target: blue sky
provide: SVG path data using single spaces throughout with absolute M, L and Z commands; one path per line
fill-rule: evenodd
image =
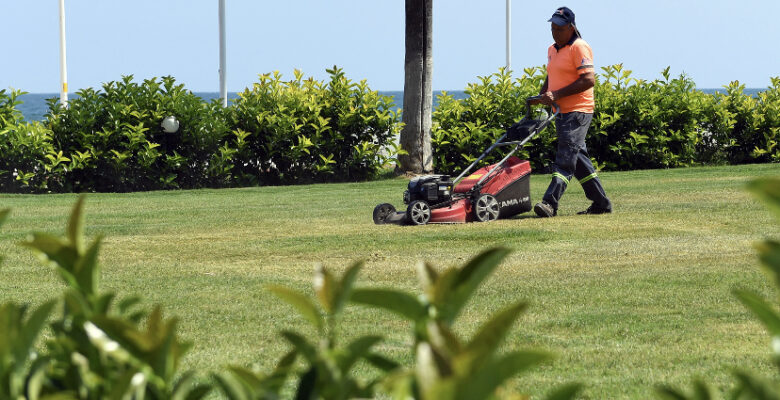
M 780 76 L 780 52 L 776 49 L 780 34 L 780 0 L 706 1 L 575 1 L 561 2 L 512 0 L 512 67 L 516 70 L 545 63 L 546 49 L 552 41 L 547 19 L 558 6 L 566 5 L 574 10 L 583 37 L 592 45 L 597 67 L 621 62 L 639 78 L 654 79 L 668 65 L 674 74 L 686 73 L 702 88 L 720 87 L 736 79 L 750 87 L 767 87 L 771 76 Z M 255 82 L 259 73 L 278 70 L 289 78 L 296 67 L 309 76 L 324 80 L 326 68 L 338 64 L 351 79 L 367 79 L 372 89 L 400 91 L 403 87 L 404 29 L 404 0 L 227 0 L 228 89 L 235 92 Z M 218 37 L 217 0 L 66 0 L 69 89 L 95 87 L 130 73 L 140 79 L 171 74 L 193 91 L 218 91 Z M 434 0 L 434 90 L 460 90 L 478 77 L 492 73 L 505 63 L 505 0 Z M 0 88 L 12 87 L 31 92 L 57 92 L 59 87 L 58 45 L 58 8 L 56 0 L 4 0 L 0 6 L 5 34 L 3 59 L 0 63 Z

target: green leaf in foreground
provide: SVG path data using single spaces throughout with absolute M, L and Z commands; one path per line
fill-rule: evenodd
M 466 266 L 461 269 L 448 291 L 444 303 L 439 305 L 442 315 L 442 319 L 451 323 L 458 316 L 466 302 L 471 297 L 478 287 L 498 266 L 501 262 L 511 251 L 505 248 L 494 248 L 485 251 L 470 260 Z
M 748 190 L 754 193 L 759 199 L 763 200 L 766 206 L 772 211 L 773 211 L 776 217 L 780 218 L 780 178 L 760 178 L 752 181 L 747 185 Z
M 251 400 L 251 396 L 248 389 L 244 387 L 241 381 L 234 375 L 224 373 L 213 375 L 213 378 L 224 395 L 230 400 Z
M 335 295 L 333 307 L 333 313 L 340 313 L 345 304 L 349 299 L 353 291 L 354 283 L 360 270 L 361 270 L 364 264 L 361 260 L 349 267 L 342 277 L 339 283 L 339 289 Z
M 527 303 L 521 302 L 510 307 L 498 313 L 490 320 L 483 325 L 468 344 L 464 350 L 458 357 L 456 362 L 456 366 L 463 371 L 471 371 L 479 369 L 480 365 L 493 356 L 501 344 L 517 318 L 527 307 Z
M 774 281 L 776 288 L 780 288 L 780 242 L 773 240 L 767 240 L 763 242 L 755 245 L 755 246 L 759 253 L 759 258 L 765 271 L 767 272 Z
M 570 383 L 557 388 L 544 399 L 549 400 L 571 400 L 575 398 L 578 393 L 582 390 L 583 386 L 581 383 Z
M 275 285 L 270 285 L 266 288 L 278 297 L 292 306 L 307 320 L 319 330 L 323 329 L 324 324 L 322 316 L 314 303 L 307 297 L 296 291 L 283 286 Z
M 780 336 L 780 315 L 763 299 L 757 295 L 749 291 L 743 290 L 735 290 L 734 294 L 747 308 L 751 310 L 756 317 L 766 326 L 772 336 Z
M 358 360 L 366 356 L 372 346 L 381 341 L 383 337 L 370 335 L 361 337 L 351 342 L 346 348 L 344 352 L 344 356 L 338 359 L 339 367 L 343 373 L 347 373 Z
M 661 399 L 668 400 L 710 400 L 718 398 L 713 395 L 712 389 L 707 384 L 707 383 L 700 380 L 695 380 L 693 384 L 693 392 L 690 396 L 675 388 L 664 386 L 656 389 L 656 392 Z
M 537 351 L 517 351 L 505 355 L 488 363 L 468 379 L 463 381 L 459 389 L 455 398 L 459 400 L 485 399 L 490 397 L 496 389 L 508 379 L 534 366 L 551 359 L 551 355 L 545 352 Z
M 66 230 L 67 230 L 67 236 L 71 244 L 73 245 L 77 252 L 81 253 L 84 249 L 84 219 L 83 207 L 85 199 L 85 195 L 80 195 L 72 210 Z
M 337 282 L 331 273 L 320 264 L 316 268 L 314 280 L 314 287 L 315 293 L 326 313 L 333 314 L 334 312 L 334 306 L 336 294 L 339 290 Z
M 213 388 L 207 384 L 198 384 L 193 372 L 187 372 L 177 381 L 173 389 L 173 394 L 170 400 L 198 400 L 204 398 Z
M 776 383 L 763 378 L 757 377 L 751 373 L 743 371 L 737 371 L 735 374 L 739 382 L 733 398 L 738 399 L 780 400 L 780 392 Z
M 402 366 L 397 362 L 381 355 L 374 353 L 370 353 L 365 356 L 365 360 L 375 367 L 385 372 L 389 372 L 394 370 Z
M 284 331 L 280 333 L 284 338 L 294 346 L 296 350 L 306 358 L 312 364 L 316 362 L 318 357 L 318 354 L 316 346 L 312 344 L 305 338 L 299 334 L 295 332 L 289 331 Z
M 352 294 L 351 301 L 357 303 L 372 306 L 386 310 L 401 316 L 412 321 L 418 321 L 426 315 L 426 309 L 415 297 L 406 293 L 391 289 L 355 289 Z
M 14 344 L 15 350 L 19 359 L 26 357 L 32 352 L 34 343 L 44 326 L 56 303 L 55 301 L 50 301 L 39 306 L 25 322 L 21 325 L 21 329 L 18 333 L 18 342 Z M 12 326 L 8 325 L 2 325 L 4 330 L 8 329 Z M 23 308 L 19 317 L 23 316 Z
M 2 226 L 10 213 L 10 209 L 0 209 L 0 226 Z

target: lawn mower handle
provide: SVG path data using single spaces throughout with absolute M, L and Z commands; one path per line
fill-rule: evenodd
M 475 160 L 453 180 L 453 187 L 473 169 L 477 164 L 497 147 L 511 145 L 515 146 L 501 161 L 497 163 L 495 167 L 482 177 L 474 186 L 478 191 L 483 182 L 491 176 L 494 171 L 498 170 L 501 165 L 521 147 L 538 133 L 541 129 L 538 130 L 519 142 L 502 142 L 507 134 L 502 135 L 499 139 Z M 531 111 L 530 106 L 532 101 L 541 99 L 542 95 L 529 97 L 526 100 L 526 113 L 525 118 L 530 118 Z M 553 114 L 548 116 L 545 126 L 560 113 L 560 107 L 555 103 L 553 103 Z
M 529 119 L 531 112 L 531 102 L 534 101 L 541 100 L 543 96 L 542 95 L 538 95 L 536 96 L 532 96 L 527 98 L 526 101 L 526 112 L 525 117 Z M 558 113 L 560 108 L 557 103 L 553 102 L 552 105 L 555 114 L 557 114 Z

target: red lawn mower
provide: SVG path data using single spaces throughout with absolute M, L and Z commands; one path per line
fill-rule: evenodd
M 549 124 L 558 113 L 559 107 L 554 106 L 555 113 L 549 114 L 542 108 L 538 117 L 532 119 L 530 102 L 541 97 L 536 96 L 526 99 L 526 113 L 524 118 L 514 125 L 459 175 L 453 180 L 450 175 L 426 175 L 413 178 L 409 183 L 403 199 L 407 206 L 406 211 L 397 212 L 394 206 L 388 203 L 383 203 L 376 206 L 373 213 L 373 219 L 376 224 L 424 225 L 430 223 L 461 223 L 477 221 L 482 222 L 511 217 L 531 210 L 532 206 L 530 195 L 530 163 L 526 160 L 522 160 L 512 155 Z M 477 164 L 495 149 L 506 146 L 515 146 L 499 162 L 479 169 L 470 175 L 466 176 Z

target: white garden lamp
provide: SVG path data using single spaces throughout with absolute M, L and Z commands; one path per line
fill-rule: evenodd
M 179 122 L 175 116 L 168 116 L 163 119 L 161 123 L 161 127 L 165 133 L 174 133 L 178 132 L 180 126 Z
M 66 60 L 66 50 L 65 27 L 65 7 L 64 0 L 59 0 L 59 15 L 60 37 L 60 72 L 61 84 L 60 103 L 65 107 L 67 107 L 68 101 L 67 71 Z

